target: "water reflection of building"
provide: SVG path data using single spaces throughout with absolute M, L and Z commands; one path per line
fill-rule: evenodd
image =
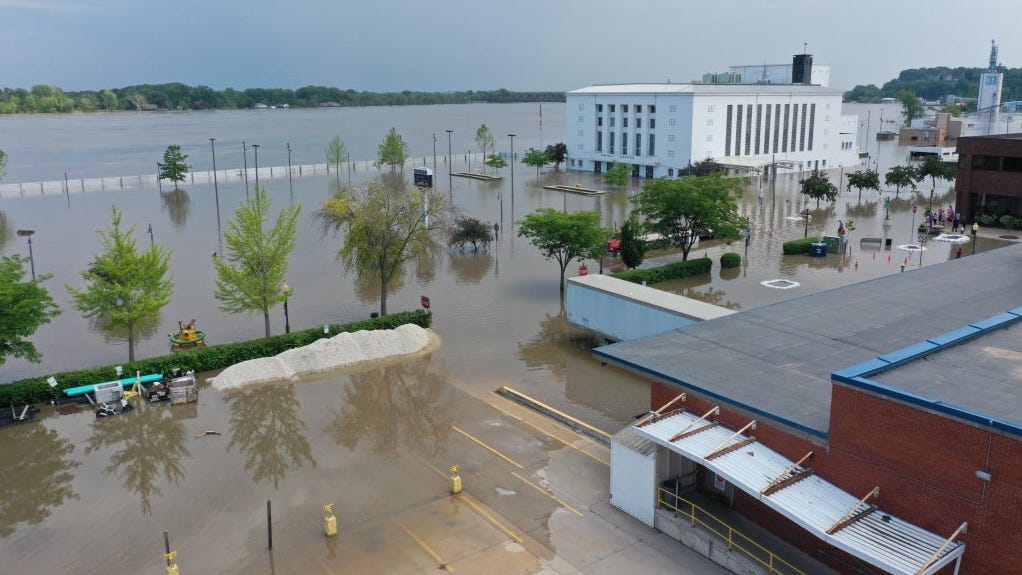
M 661 335 L 594 350 L 599 360 L 638 372 L 654 381 L 650 405 L 657 409 L 684 392 L 685 400 L 645 425 L 629 427 L 613 448 L 612 463 L 626 461 L 630 468 L 611 471 L 612 503 L 650 524 L 665 516 L 655 506 L 658 485 L 674 480 L 679 488 L 724 498 L 732 508 L 844 573 L 859 573 L 856 562 L 876 571 L 901 575 L 960 572 L 1003 573 L 1018 571 L 1014 551 L 1022 547 L 1022 533 L 1014 528 L 1022 501 L 1022 414 L 1022 355 L 1018 351 L 1022 322 L 1019 292 L 1022 276 L 1017 249 L 1009 247 L 725 316 Z M 939 290 L 937 285 L 965 286 L 969 289 Z

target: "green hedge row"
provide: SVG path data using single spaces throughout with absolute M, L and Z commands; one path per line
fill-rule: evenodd
M 168 373 L 175 368 L 199 372 L 222 369 L 239 362 L 257 358 L 274 356 L 286 350 L 307 345 L 317 340 L 344 332 L 353 332 L 364 330 L 392 329 L 405 324 L 413 323 L 425 328 L 430 327 L 432 316 L 421 309 L 343 324 L 332 324 L 328 333 L 321 327 L 248 341 L 200 347 L 123 364 L 124 378 L 138 371 L 144 374 L 157 373 Z M 24 379 L 5 385 L 0 385 L 0 409 L 9 405 L 43 402 L 60 397 L 63 389 L 118 379 L 113 365 L 51 374 L 58 382 L 57 388 L 51 388 L 46 380 L 48 376 Z
M 654 284 L 673 279 L 710 273 L 713 261 L 707 257 L 680 262 L 676 262 L 657 267 L 629 270 L 611 274 L 611 277 L 639 284 L 644 281 L 648 284 Z
M 786 255 L 809 254 L 810 250 L 810 244 L 818 242 L 818 238 L 814 237 L 812 238 L 808 238 L 792 240 L 784 243 L 783 246 L 783 253 Z
M 720 264 L 722 269 L 735 268 L 741 266 L 741 255 L 734 252 L 730 252 L 720 255 Z

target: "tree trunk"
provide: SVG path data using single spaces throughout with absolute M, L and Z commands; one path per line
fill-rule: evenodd
M 381 316 L 385 316 L 387 313 L 387 291 L 388 283 L 387 278 L 381 276 L 381 289 L 380 298 L 381 302 L 380 313 Z
M 129 357 L 129 362 L 135 362 L 134 341 L 133 326 L 128 325 L 128 335 Z
M 268 310 L 264 310 L 264 321 L 265 335 L 264 337 L 268 338 L 271 336 L 270 325 L 270 320 Z
M 570 263 L 570 259 L 561 265 L 560 272 L 560 292 L 563 294 L 566 288 L 565 283 L 565 276 L 566 268 Z

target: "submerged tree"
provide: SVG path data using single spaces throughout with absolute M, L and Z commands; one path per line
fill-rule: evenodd
M 814 170 L 809 176 L 799 181 L 801 188 L 801 193 L 812 199 L 816 199 L 818 209 L 821 199 L 825 199 L 829 201 L 834 201 L 838 194 L 837 188 L 829 179 L 826 173 Z
M 487 158 L 487 150 L 493 151 L 495 144 L 494 139 L 490 130 L 484 123 L 476 130 L 475 141 L 476 145 L 481 149 L 484 158 Z
M 911 125 L 912 121 L 918 118 L 923 118 L 925 111 L 922 101 L 914 94 L 904 89 L 896 96 L 902 105 L 902 113 L 906 125 Z
M 377 158 L 380 165 L 386 164 L 390 166 L 392 171 L 398 166 L 403 166 L 409 154 L 409 148 L 395 128 L 391 127 L 384 141 L 379 145 Z
M 175 190 L 179 189 L 177 185 L 185 180 L 185 175 L 191 167 L 187 162 L 188 155 L 182 153 L 180 146 L 176 144 L 171 144 L 165 151 L 163 157 L 163 161 L 159 166 L 159 178 L 172 181 L 175 185 Z
M 863 171 L 859 170 L 848 175 L 848 181 L 847 185 L 848 189 L 857 188 L 860 202 L 862 189 L 871 189 L 879 192 L 880 186 L 879 176 L 878 172 L 871 170 Z
M 155 325 L 160 319 L 161 309 L 169 303 L 174 283 L 168 276 L 170 252 L 155 243 L 140 253 L 133 238 L 134 226 L 125 231 L 121 229 L 122 214 L 116 206 L 112 208 L 112 224 L 107 230 L 99 232 L 103 251 L 95 256 L 88 269 L 81 274 L 86 286 L 81 289 L 66 286 L 73 299 L 73 305 L 86 318 L 96 318 L 101 322 L 105 331 L 112 333 L 124 331 L 128 341 L 129 361 L 135 361 L 135 338 L 139 330 Z
M 630 167 L 626 164 L 622 163 L 612 163 L 605 173 L 603 178 L 605 183 L 612 185 L 624 185 L 628 183 L 631 175 Z
M 29 259 L 16 255 L 0 258 L 0 311 L 0 351 L 0 365 L 4 364 L 8 356 L 22 358 L 35 363 L 40 363 L 41 357 L 33 343 L 28 340 L 40 326 L 49 322 L 61 312 L 49 293 L 41 284 L 53 276 L 43 275 L 34 280 L 25 281 L 25 264 Z
M 602 250 L 610 231 L 600 226 L 601 216 L 599 211 L 581 211 L 567 214 L 551 208 L 541 208 L 519 220 L 518 236 L 529 238 L 532 244 L 547 258 L 557 262 L 560 270 L 560 291 L 565 292 L 565 269 L 574 260 L 582 261 L 598 250 Z
M 446 233 L 448 208 L 444 196 L 432 189 L 386 187 L 374 182 L 367 182 L 362 188 L 344 187 L 331 198 L 325 201 L 315 215 L 320 223 L 324 234 L 345 233 L 344 243 L 338 253 L 338 258 L 343 261 L 346 270 L 361 276 L 371 276 L 380 279 L 381 314 L 387 314 L 387 299 L 392 279 L 402 272 L 410 260 L 435 258 L 440 250 L 440 243 Z
M 2 179 L 5 173 L 6 166 L 7 162 L 7 156 L 6 152 L 2 149 L 0 149 L 0 179 Z
M 471 244 L 473 251 L 478 251 L 480 246 L 487 248 L 494 238 L 493 235 L 492 227 L 474 218 L 463 217 L 456 220 L 452 228 L 449 240 L 449 245 L 463 248 L 467 244 Z
M 497 154 L 490 154 L 485 161 L 486 165 L 495 169 L 496 170 L 506 167 L 508 164 L 504 158 Z
M 335 165 L 336 186 L 339 187 L 339 166 L 341 162 L 347 162 L 348 158 L 348 151 L 346 145 L 339 136 L 335 136 L 329 143 L 325 150 L 327 161 Z
M 230 221 L 224 233 L 227 248 L 222 258 L 214 255 L 213 262 L 217 273 L 215 297 L 220 303 L 220 310 L 230 313 L 261 312 L 264 320 L 265 338 L 271 336 L 269 310 L 278 303 L 285 301 L 290 294 L 283 289 L 291 254 L 294 250 L 300 204 L 286 206 L 280 212 L 272 228 L 266 229 L 269 216 L 270 201 L 265 186 L 257 186 L 251 199 L 239 205 L 235 213 L 235 219 Z
M 529 148 L 523 157 L 522 163 L 531 167 L 535 167 L 538 175 L 541 168 L 550 163 L 550 159 L 547 155 L 545 151 L 532 148 Z
M 559 170 L 560 163 L 564 163 L 567 157 L 567 146 L 563 142 L 549 145 L 545 148 L 544 152 L 549 159 L 549 161 L 555 165 L 555 169 Z
M 917 174 L 917 170 L 912 166 L 892 166 L 885 176 L 885 185 L 894 185 L 896 188 L 896 194 L 900 193 L 900 187 L 910 187 L 914 190 L 919 179 Z
M 646 242 L 636 234 L 641 227 L 634 216 L 626 220 L 621 229 L 621 241 L 619 250 L 622 262 L 630 269 L 634 269 L 640 265 L 644 258 L 646 250 Z

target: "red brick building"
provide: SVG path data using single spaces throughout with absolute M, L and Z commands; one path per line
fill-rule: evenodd
M 990 136 L 963 137 L 958 140 L 957 147 L 959 162 L 956 184 L 956 207 L 961 211 L 966 222 L 973 222 L 976 215 L 986 213 L 997 215 L 1009 214 L 1022 219 L 1022 134 L 1003 134 Z
M 1011 246 L 963 259 L 741 312 L 645 339 L 595 349 L 599 360 L 647 375 L 654 381 L 651 408 L 655 411 L 685 392 L 685 401 L 634 427 L 635 434 L 657 445 L 657 457 L 669 457 L 672 462 L 656 465 L 658 482 L 682 467 L 727 480 L 728 488 L 715 493 L 712 483 L 694 479 L 691 486 L 724 497 L 737 510 L 841 572 L 1004 574 L 1022 571 L 1022 433 L 1022 247 Z M 704 447 L 713 432 L 728 439 L 722 456 Z M 844 514 L 823 508 L 833 502 L 861 499 Z M 715 427 L 692 421 L 708 412 Z M 734 434 L 756 420 L 755 430 Z

